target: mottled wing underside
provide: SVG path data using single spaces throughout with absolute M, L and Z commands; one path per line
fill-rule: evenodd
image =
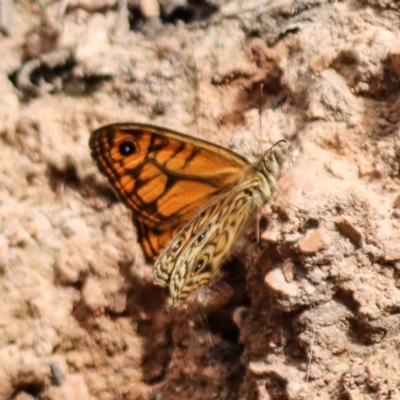
M 199 287 L 208 283 L 219 270 L 223 260 L 249 218 L 261 201 L 260 186 L 263 177 L 258 176 L 237 186 L 204 209 L 188 223 L 184 227 L 172 241 L 160 256 L 155 264 L 153 273 L 155 282 L 163 286 L 169 284 L 170 290 L 170 307 L 182 300 Z

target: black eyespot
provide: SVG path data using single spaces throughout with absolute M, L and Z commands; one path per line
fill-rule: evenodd
M 249 189 L 245 189 L 244 193 L 248 196 L 252 196 L 253 195 L 253 191 Z
M 204 260 L 202 259 L 198 261 L 195 266 L 193 270 L 196 273 L 200 271 L 204 264 Z
M 202 232 L 200 235 L 199 234 L 196 240 L 196 243 L 199 244 L 202 242 L 205 237 L 207 231 Z
M 183 241 L 179 241 L 179 242 L 175 244 L 175 245 L 172 249 L 175 253 L 181 246 L 182 242 Z
M 136 152 L 136 148 L 133 142 L 125 141 L 119 145 L 119 151 L 121 155 L 126 156 L 130 155 Z

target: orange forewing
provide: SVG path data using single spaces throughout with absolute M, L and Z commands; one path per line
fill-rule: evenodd
M 134 218 L 133 219 L 137 229 L 138 236 L 138 240 L 141 245 L 147 260 L 153 262 L 158 258 L 158 256 L 162 251 L 171 241 L 177 234 L 182 227 L 180 223 L 173 225 L 167 227 L 163 229 L 152 228 L 145 224 Z
M 102 173 L 106 176 L 117 193 L 134 212 L 140 240 L 148 260 L 154 260 L 181 228 L 209 203 L 246 178 L 252 171 L 250 164 L 243 158 L 227 149 L 169 130 L 148 125 L 121 123 L 102 127 L 93 132 L 89 143 L 93 157 Z

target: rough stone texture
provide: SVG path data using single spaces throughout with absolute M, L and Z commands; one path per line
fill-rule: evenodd
M 301 240 L 298 246 L 300 252 L 306 255 L 310 255 L 329 248 L 329 239 L 325 227 L 319 227 L 319 228 L 311 232 Z
M 132 2 L 129 13 L 117 8 L 125 2 L 88 0 L 36 2 L 15 1 L 13 23 L 0 31 L 0 144 L 2 160 L 0 171 L 0 399 L 210 399 L 391 399 L 400 398 L 400 244 L 400 24 L 399 2 L 303 2 L 227 1 L 193 2 L 175 1 Z M 278 146 L 284 157 L 283 172 L 275 199 L 260 210 L 260 241 L 252 224 L 234 246 L 218 278 L 177 309 L 167 311 L 167 290 L 153 285 L 151 267 L 144 263 L 129 211 L 119 202 L 91 159 L 88 144 L 90 132 L 101 125 L 118 121 L 146 122 L 164 126 L 226 146 L 254 161 L 279 139 L 288 141 Z

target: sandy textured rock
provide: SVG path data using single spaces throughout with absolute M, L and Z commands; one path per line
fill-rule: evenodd
M 295 2 L 235 1 L 219 2 L 154 1 L 126 2 L 87 0 L 63 2 L 15 2 L 12 28 L 0 25 L 0 146 L 1 150 L 0 185 L 0 400 L 19 399 L 217 399 L 392 399 L 400 397 L 399 337 L 400 271 L 400 44 L 400 6 L 395 2 Z M 274 199 L 259 210 L 259 232 L 255 233 L 256 217 L 234 246 L 217 278 L 175 310 L 167 310 L 168 289 L 153 285 L 151 267 L 145 263 L 128 209 L 119 201 L 92 160 L 88 146 L 90 132 L 101 125 L 118 121 L 144 122 L 168 127 L 231 149 L 254 162 L 278 140 L 287 140 L 274 148 L 282 158 L 282 175 Z
M 298 246 L 300 252 L 304 254 L 314 254 L 321 250 L 329 248 L 329 239 L 325 228 L 321 227 L 311 232 L 305 237 L 301 240 Z

